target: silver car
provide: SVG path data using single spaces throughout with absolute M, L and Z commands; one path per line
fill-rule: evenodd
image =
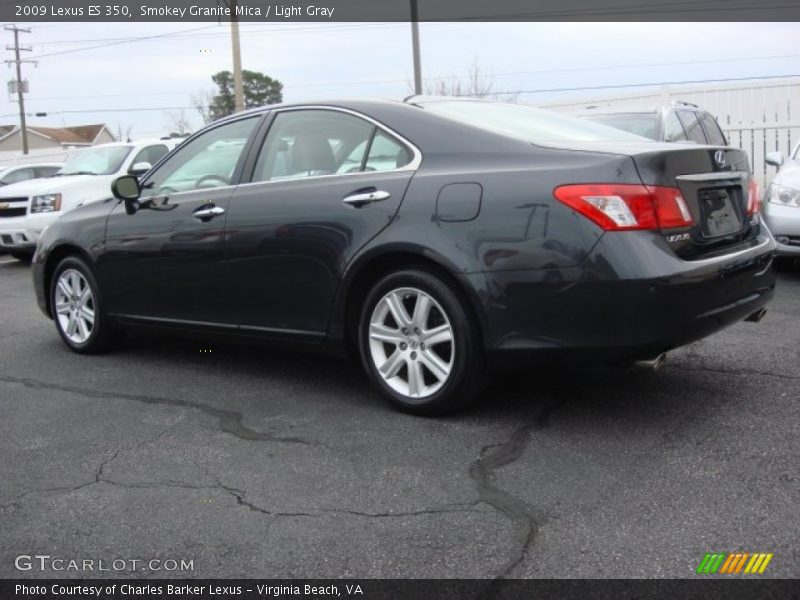
M 790 156 L 785 159 L 782 153 L 777 151 L 768 153 L 764 159 L 767 163 L 778 168 L 778 172 L 765 192 L 762 210 L 763 216 L 777 243 L 779 256 L 800 257 L 800 142 L 794 148 Z

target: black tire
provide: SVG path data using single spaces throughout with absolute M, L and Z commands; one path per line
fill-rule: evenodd
M 118 343 L 122 336 L 120 331 L 112 327 L 106 314 L 98 285 L 92 270 L 84 260 L 76 256 L 67 256 L 56 266 L 50 285 L 50 303 L 56 328 L 64 343 L 73 351 L 80 354 L 95 354 L 108 351 Z M 60 276 L 69 269 L 75 270 L 84 278 L 90 289 L 93 299 L 94 323 L 88 338 L 80 344 L 69 338 L 63 328 L 56 312 L 56 290 Z
M 22 262 L 29 263 L 31 262 L 33 257 L 33 253 L 25 252 L 11 252 L 11 256 L 15 259 Z
M 358 345 L 362 363 L 372 383 L 393 406 L 401 411 L 417 415 L 428 416 L 451 413 L 464 408 L 479 398 L 485 388 L 487 373 L 479 329 L 474 318 L 459 295 L 435 273 L 421 269 L 411 269 L 391 273 L 380 280 L 368 293 L 362 310 L 358 331 Z M 390 292 L 403 288 L 412 288 L 423 292 L 432 298 L 443 312 L 451 327 L 453 343 L 448 354 L 448 362 L 452 356 L 452 364 L 449 375 L 438 390 L 425 398 L 416 398 L 400 393 L 388 384 L 378 370 L 370 348 L 370 323 L 378 303 Z M 424 376 L 430 379 L 430 371 Z

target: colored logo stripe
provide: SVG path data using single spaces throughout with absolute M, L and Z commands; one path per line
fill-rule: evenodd
M 738 553 L 706 553 L 696 571 L 697 574 L 740 574 L 744 568 L 743 574 L 762 574 L 773 557 L 773 553 L 753 553 L 742 552 Z

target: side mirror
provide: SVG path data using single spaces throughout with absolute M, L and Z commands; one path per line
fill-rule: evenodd
M 148 172 L 152 167 L 151 163 L 144 161 L 135 163 L 129 170 L 129 174 L 137 176 L 140 176 Z
M 784 161 L 784 157 L 780 151 L 774 151 L 766 154 L 765 157 L 765 162 L 770 165 L 779 168 L 783 165 Z
M 135 213 L 138 208 L 138 200 L 141 194 L 141 188 L 137 177 L 130 175 L 123 175 L 114 180 L 111 186 L 111 190 L 114 197 L 124 201 L 127 214 L 131 215 Z

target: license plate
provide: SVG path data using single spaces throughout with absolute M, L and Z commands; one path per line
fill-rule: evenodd
M 703 216 L 702 230 L 705 237 L 716 237 L 728 235 L 738 232 L 741 228 L 741 223 L 733 204 L 732 199 L 727 190 L 703 190 L 700 195 L 701 212 Z

